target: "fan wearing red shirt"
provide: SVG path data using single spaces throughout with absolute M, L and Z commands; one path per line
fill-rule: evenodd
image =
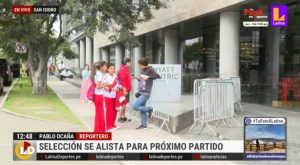
M 130 68 L 131 64 L 131 60 L 130 58 L 126 58 L 122 61 L 122 65 L 121 65 L 117 75 L 118 80 L 120 85 L 122 86 L 123 92 L 127 100 L 128 103 L 130 98 L 129 94 L 131 90 L 132 85 L 131 84 L 131 76 L 129 68 Z M 118 120 L 118 122 L 122 122 L 121 123 L 128 121 L 132 121 L 125 116 L 125 111 L 126 105 L 124 105 L 124 106 L 120 111 L 120 116 Z

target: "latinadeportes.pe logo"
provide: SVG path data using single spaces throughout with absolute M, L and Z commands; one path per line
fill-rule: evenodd
M 270 13 L 271 15 L 271 19 L 270 23 L 271 21 L 271 26 L 274 27 L 286 27 L 288 24 L 288 7 L 285 5 L 273 5 L 272 4 Z
M 27 160 L 31 158 L 35 151 L 35 149 L 29 142 L 23 141 L 24 142 L 20 142 L 16 144 L 15 149 L 15 153 L 16 157 L 22 160 Z

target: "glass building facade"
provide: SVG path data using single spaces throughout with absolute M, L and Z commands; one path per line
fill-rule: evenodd
M 133 64 L 131 69 L 132 73 L 138 74 L 137 61 L 140 57 L 146 57 L 154 64 L 181 64 L 182 68 L 182 86 L 181 91 L 182 95 L 192 95 L 193 91 L 193 83 L 195 79 L 214 77 L 221 77 L 226 74 L 230 76 L 239 76 L 241 79 L 242 102 L 259 104 L 287 109 L 300 110 L 300 0 L 251 0 L 226 2 L 205 0 L 193 1 L 187 5 L 185 0 L 170 1 L 170 7 L 148 24 L 142 24 L 138 29 L 139 33 L 135 36 L 139 39 L 140 45 L 131 49 L 126 48 L 118 43 L 104 42 L 105 36 L 94 37 L 94 61 L 101 59 L 114 63 L 119 66 L 123 57 L 131 57 Z M 270 9 L 273 4 L 286 5 L 288 12 L 288 26 L 284 27 L 244 27 L 243 22 L 250 18 L 244 13 L 244 9 L 251 10 L 263 10 L 263 15 L 267 15 L 270 19 Z M 80 49 L 85 49 L 84 42 L 77 42 L 85 39 L 74 39 L 75 45 Z M 75 65 L 79 66 L 79 62 L 84 63 L 85 58 L 80 58 Z M 80 54 L 84 57 L 84 50 Z M 204 5 L 209 5 L 206 9 Z M 198 11 L 203 9 L 203 13 Z M 187 7 L 183 9 L 182 6 Z
M 243 23 L 245 17 L 242 10 L 248 8 L 263 9 L 268 13 L 264 13 L 270 16 L 269 9 L 274 2 L 266 1 L 255 1 L 255 2 L 236 7 L 234 9 L 240 11 L 240 37 L 239 60 L 239 70 L 242 86 L 242 101 L 244 102 L 260 104 L 287 109 L 300 110 L 300 18 L 300 1 L 276 1 L 276 4 L 284 4 L 288 6 L 288 27 L 243 27 Z M 183 79 L 183 86 L 182 90 L 183 94 L 191 94 L 193 91 L 193 80 L 200 78 L 215 77 L 219 76 L 219 26 L 220 15 L 217 13 L 195 20 L 189 21 L 184 23 L 181 29 L 182 40 L 184 44 L 182 65 L 184 74 Z

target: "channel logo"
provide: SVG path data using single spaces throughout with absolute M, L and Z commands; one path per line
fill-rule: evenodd
M 253 8 L 244 8 L 243 11 L 243 16 L 244 14 L 243 21 L 243 26 L 246 27 L 268 27 L 269 25 L 269 17 L 267 13 L 268 13 L 267 11 L 261 8 L 256 8 L 257 7 Z
M 288 7 L 285 5 L 272 5 L 271 8 L 271 12 L 270 10 L 271 15 L 271 19 L 270 23 L 271 21 L 271 26 L 274 27 L 284 27 L 288 26 Z
M 20 160 L 26 160 L 30 159 L 35 152 L 35 149 L 31 143 L 24 141 L 20 142 L 15 145 L 15 156 Z
M 244 9 L 244 16 L 248 16 L 250 18 L 258 18 L 267 17 L 263 15 L 265 14 L 264 13 L 262 9 L 256 10 L 255 10 L 251 8 L 249 9 Z

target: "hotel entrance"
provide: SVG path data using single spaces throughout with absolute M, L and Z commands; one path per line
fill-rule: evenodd
M 240 75 L 242 83 L 242 98 L 243 102 L 256 103 L 276 107 L 292 110 L 300 110 L 300 24 L 298 20 L 300 19 L 300 6 L 299 2 L 293 2 L 287 3 L 288 9 L 288 26 L 279 28 L 280 27 L 250 28 L 241 26 L 240 43 Z M 258 6 L 262 8 L 267 8 L 272 5 L 262 2 L 259 4 L 253 4 L 252 6 Z
M 244 15 L 242 9 L 252 7 L 257 8 L 261 8 L 268 12 L 272 4 L 268 2 L 257 1 L 247 5 L 238 7 L 240 12 L 239 65 L 239 74 L 241 79 L 242 97 L 242 101 L 248 103 L 254 103 L 291 110 L 300 110 L 300 21 L 300 1 L 282 1 L 282 4 L 287 4 L 288 8 L 288 27 L 243 27 Z M 181 27 L 181 38 L 184 44 L 182 65 L 183 69 L 182 90 L 183 94 L 193 94 L 193 82 L 195 79 L 211 77 L 219 77 L 220 39 L 220 14 L 214 14 L 208 16 L 183 23 Z M 268 15 L 271 13 L 264 13 Z

